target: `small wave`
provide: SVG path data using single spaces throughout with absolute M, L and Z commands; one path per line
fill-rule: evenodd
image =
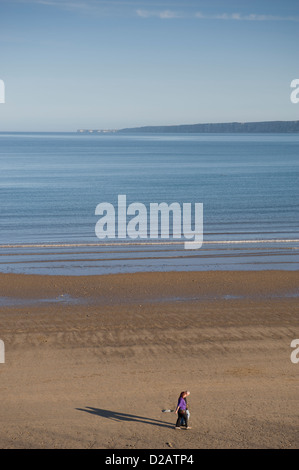
M 139 246 L 160 246 L 183 245 L 186 241 L 191 242 L 194 240 L 182 240 L 180 241 L 158 241 L 154 242 L 150 241 L 126 242 L 119 242 L 87 243 L 46 243 L 24 244 L 4 244 L 0 245 L 0 249 L 4 249 L 11 248 L 15 249 L 22 248 L 63 248 L 92 247 L 96 247 Z M 299 243 L 299 239 L 260 239 L 256 240 L 211 240 L 202 242 L 203 245 L 213 245 L 236 244 L 255 244 L 278 243 Z

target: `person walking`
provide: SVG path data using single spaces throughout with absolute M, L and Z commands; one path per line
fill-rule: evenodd
M 178 417 L 176 422 L 175 429 L 181 429 L 180 424 L 183 417 L 184 423 L 184 427 L 187 429 L 191 429 L 188 425 L 188 424 L 187 404 L 185 398 L 187 397 L 187 393 L 188 392 L 184 391 L 180 394 L 178 401 L 177 407 L 175 411 L 176 414 L 178 414 Z
M 190 391 L 186 391 L 185 394 L 186 394 L 184 398 L 184 399 L 186 403 L 186 412 L 188 420 L 188 423 L 190 418 L 190 413 L 187 401 L 187 397 L 190 395 Z M 181 418 L 181 426 L 183 426 L 185 422 L 184 418 Z

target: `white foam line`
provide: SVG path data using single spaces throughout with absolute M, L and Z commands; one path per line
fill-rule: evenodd
M 71 248 L 80 247 L 105 247 L 128 246 L 141 246 L 180 245 L 184 244 L 185 240 L 176 242 L 172 241 L 160 242 L 135 242 L 117 243 L 119 242 L 111 243 L 69 243 L 59 244 L 55 243 L 47 244 L 6 244 L 0 245 L 0 249 L 13 248 L 60 248 L 73 247 Z M 265 240 L 227 240 L 207 241 L 203 241 L 203 244 L 209 245 L 224 244 L 250 244 L 273 243 L 299 243 L 299 239 L 267 239 Z

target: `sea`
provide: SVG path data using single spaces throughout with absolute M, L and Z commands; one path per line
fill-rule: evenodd
M 133 272 L 162 271 L 252 270 L 297 270 L 299 258 L 299 191 L 299 134 L 183 134 L 101 133 L 83 134 L 75 133 L 0 133 L 0 272 L 57 275 L 91 275 Z M 196 249 L 186 249 L 184 236 L 174 232 L 170 212 L 168 237 L 159 228 L 157 238 L 151 237 L 149 230 L 136 238 L 127 235 L 119 236 L 117 221 L 119 195 L 126 196 L 127 207 L 134 203 L 141 203 L 150 215 L 150 204 L 178 203 L 181 210 L 187 202 L 194 208 L 196 203 L 202 204 L 203 226 L 201 247 Z M 95 228 L 101 216 L 95 212 L 100 203 L 109 203 L 114 208 L 116 229 L 114 239 L 108 229 L 106 238 L 98 238 Z M 134 215 L 127 213 L 125 223 L 129 223 Z M 191 224 L 195 229 L 195 208 Z

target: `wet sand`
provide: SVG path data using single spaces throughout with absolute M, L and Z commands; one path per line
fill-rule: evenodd
M 1 419 L 0 448 L 101 448 L 105 449 L 298 448 L 299 438 L 298 422 L 299 408 L 298 383 L 299 364 L 293 364 L 290 359 L 292 340 L 299 337 L 299 274 L 295 271 L 222 272 L 146 273 L 79 277 L 0 274 L 0 338 L 5 342 L 5 364 L 0 364 Z M 191 430 L 174 430 L 176 415 L 172 412 L 162 413 L 163 409 L 175 409 L 179 391 L 189 389 L 190 422 Z

